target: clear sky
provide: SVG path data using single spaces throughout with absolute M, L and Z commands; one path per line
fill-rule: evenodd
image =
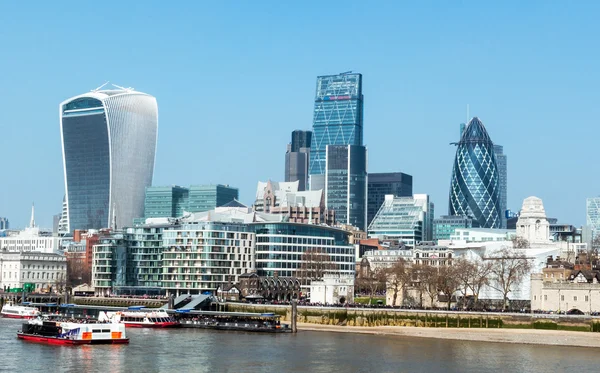
M 38 224 L 50 228 L 53 214 L 60 213 L 64 187 L 59 128 L 58 104 L 64 99 L 93 89 L 107 81 L 154 95 L 159 104 L 159 133 L 154 185 L 220 183 L 239 187 L 242 203 L 253 203 L 257 180 L 283 180 L 285 148 L 293 129 L 311 129 L 316 76 L 353 70 L 362 73 L 365 99 L 364 138 L 369 151 L 369 170 L 373 172 L 400 171 L 414 175 L 414 193 L 429 193 L 436 206 L 436 215 L 447 214 L 450 177 L 455 150 L 449 143 L 458 140 L 459 124 L 465 121 L 467 103 L 472 116 L 480 116 L 494 142 L 503 146 L 508 158 L 508 207 L 518 211 L 523 199 L 533 194 L 543 199 L 548 215 L 567 223 L 585 224 L 585 197 L 600 195 L 598 165 L 600 61 L 600 1 L 411 2 L 405 1 L 225 2 L 106 1 L 4 2 L 0 3 L 0 144 L 2 171 L 0 175 L 0 214 L 9 218 L 14 228 L 28 224 L 31 203 L 35 201 Z

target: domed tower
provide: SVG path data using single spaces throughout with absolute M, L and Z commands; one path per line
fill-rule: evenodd
M 464 131 L 458 145 L 452 173 L 449 200 L 449 215 L 468 216 L 476 220 L 481 228 L 501 228 L 500 189 L 499 176 L 493 144 L 483 124 L 478 117 L 474 117 Z

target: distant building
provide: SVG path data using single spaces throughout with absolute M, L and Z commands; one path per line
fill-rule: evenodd
M 407 263 L 412 263 L 413 259 L 413 250 L 406 248 L 399 248 L 397 249 L 375 250 L 367 251 L 363 256 L 363 260 L 365 259 L 368 261 L 370 270 L 373 271 L 380 269 L 390 268 L 401 259 Z
M 308 172 L 309 166 L 310 150 L 312 135 L 312 131 L 305 131 L 297 130 L 292 132 L 292 141 L 288 146 L 285 158 L 285 182 L 299 181 L 298 191 L 303 191 L 308 189 Z
M 0 230 L 6 230 L 10 229 L 9 224 L 9 223 L 8 219 L 4 217 L 0 217 Z
M 136 219 L 136 223 L 140 223 L 149 218 L 170 218 L 182 217 L 185 212 L 199 212 L 208 211 L 224 205 L 237 199 L 239 194 L 238 189 L 225 185 L 218 184 L 216 185 L 193 185 L 189 188 L 178 186 L 153 186 L 146 188 L 144 207 L 144 219 Z
M 66 276 L 67 272 L 66 263 L 66 258 L 62 255 L 54 253 L 30 252 L 12 252 L 0 251 L 0 290 L 5 290 L 19 288 L 23 288 L 25 283 L 30 283 L 34 284 L 35 291 L 48 290 L 56 291 L 64 288 L 66 284 Z
M 516 230 L 483 228 L 457 228 L 454 233 L 450 237 L 450 241 L 463 241 L 467 243 L 473 242 L 477 242 L 481 243 L 485 242 L 502 241 L 510 241 L 517 236 Z
M 391 195 L 386 196 L 384 203 L 376 215 L 368 229 L 368 234 L 369 238 L 389 239 L 399 240 L 412 247 L 417 243 L 421 241 L 430 241 L 432 235 L 433 217 L 434 213 L 433 208 L 433 203 L 431 203 L 427 194 L 416 194 L 412 197 L 395 197 Z
M 313 133 L 311 140 L 311 146 L 309 166 L 310 190 L 325 189 L 326 159 L 326 149 L 328 145 L 344 145 L 363 146 L 363 109 L 362 74 L 349 72 L 335 75 L 321 76 L 317 78 L 316 92 L 314 102 Z
M 596 236 L 600 235 L 600 197 L 593 197 L 591 198 L 587 198 L 586 203 L 586 220 L 585 235 L 584 240 L 590 247 L 592 243 Z
M 67 225 L 71 231 L 78 229 L 97 229 L 110 227 L 114 218 L 118 226 L 131 225 L 133 219 L 143 217 L 144 201 L 144 189 L 152 184 L 158 128 L 158 112 L 156 99 L 152 96 L 129 88 L 114 87 L 115 89 L 97 89 L 69 99 L 59 105 L 61 134 L 67 208 Z
M 19 252 L 30 252 L 55 253 L 59 253 L 61 250 L 61 244 L 62 238 L 53 235 L 51 231 L 46 231 L 41 229 L 35 225 L 34 210 L 32 206 L 32 213 L 30 223 L 30 225 L 21 231 L 8 232 L 7 234 L 0 238 L 0 251 Z
M 415 246 L 412 250 L 413 257 L 412 258 L 412 263 L 419 265 L 428 265 L 436 267 L 443 266 L 447 266 L 452 264 L 453 256 L 453 250 L 448 247 L 437 245 L 433 242 L 424 241 L 417 244 Z
M 310 286 L 310 303 L 318 303 L 326 305 L 344 304 L 349 303 L 354 303 L 354 289 L 355 277 L 347 275 L 339 275 L 325 274 L 322 280 L 312 282 Z
M 408 197 L 412 196 L 412 192 L 413 180 L 412 176 L 399 172 L 392 172 L 388 173 L 368 173 L 368 193 L 367 226 L 371 223 L 376 214 L 379 210 L 385 199 L 385 195 L 393 195 L 396 197 Z
M 337 223 L 352 225 L 362 230 L 366 230 L 367 214 L 367 152 L 366 148 L 362 146 L 346 145 L 328 145 L 326 149 L 325 194 L 325 204 L 327 208 L 335 211 Z
M 543 244 L 550 244 L 550 225 L 546 217 L 546 215 L 542 200 L 536 197 L 532 196 L 524 200 L 517 224 L 517 236 L 526 239 L 530 245 Z
M 501 218 L 502 224 L 500 228 L 507 229 L 507 219 L 505 215 L 505 211 L 507 210 L 507 157 L 503 150 L 503 146 L 494 144 L 494 151 L 498 170 L 499 182 L 499 198 Z
M 539 310 L 543 311 L 566 312 L 577 310 L 589 315 L 596 312 L 600 312 L 600 296 L 597 295 L 600 290 L 600 273 L 596 271 L 591 271 L 580 270 L 576 271 L 572 271 L 568 278 L 561 281 L 551 282 L 546 282 L 542 273 L 536 273 L 531 275 L 531 309 L 535 311 Z
M 442 216 L 433 220 L 433 241 L 438 242 L 438 240 L 448 240 L 455 232 L 456 228 L 468 228 L 477 227 L 478 223 L 471 218 L 463 216 Z
M 299 181 L 289 182 L 274 182 L 270 180 L 266 182 L 259 182 L 257 188 L 255 203 L 253 207 L 254 211 L 287 216 L 289 222 L 335 225 L 335 211 L 325 208 L 325 198 L 323 190 L 299 191 Z

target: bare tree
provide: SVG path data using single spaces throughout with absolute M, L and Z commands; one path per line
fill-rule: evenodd
M 432 308 L 438 295 L 438 271 L 435 267 L 425 264 L 412 265 L 411 270 L 412 280 L 415 287 L 419 293 L 420 299 L 420 306 L 423 306 L 422 298 L 424 293 L 428 295 L 431 303 Z
M 358 279 L 358 284 L 361 289 L 368 291 L 369 295 L 369 304 L 371 304 L 374 296 L 377 291 L 385 286 L 386 278 L 386 270 L 377 266 L 375 269 L 372 269 L 369 276 Z
M 332 261 L 330 256 L 322 248 L 309 248 L 302 255 L 302 259 L 300 270 L 300 274 L 302 285 L 309 285 L 312 280 L 319 280 L 323 278 L 324 274 L 337 268 L 336 264 Z
M 460 290 L 464 299 L 470 292 L 473 296 L 473 300 L 475 305 L 478 303 L 481 290 L 484 286 L 489 285 L 489 278 L 491 273 L 492 261 L 483 261 L 479 259 L 473 260 L 469 260 L 465 258 L 459 258 L 454 261 L 453 265 L 456 270 L 455 274 L 461 283 Z
M 528 240 L 522 237 L 515 236 L 512 238 L 513 248 L 521 249 L 519 248 L 529 248 L 530 246 L 530 244 Z
M 503 309 L 507 309 L 508 299 L 508 294 L 512 291 L 514 286 L 520 284 L 531 269 L 531 263 L 525 255 L 516 251 L 513 249 L 503 248 L 486 259 L 492 261 L 491 272 L 492 281 L 491 286 L 502 293 L 503 297 Z
M 461 269 L 453 265 L 451 266 L 442 266 L 438 267 L 437 286 L 437 290 L 443 292 L 447 299 L 447 309 L 450 309 L 453 294 L 461 288 L 462 282 L 458 274 Z
M 387 285 L 387 289 L 392 289 L 393 295 L 392 306 L 396 305 L 398 294 L 404 294 L 406 286 L 410 281 L 410 274 L 405 260 L 401 258 L 397 261 L 390 267 L 385 270 L 385 274 Z

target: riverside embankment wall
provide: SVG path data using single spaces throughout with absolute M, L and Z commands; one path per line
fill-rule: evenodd
M 600 317 L 566 315 L 551 315 L 529 314 L 432 311 L 389 309 L 319 307 L 308 307 L 298 306 L 298 322 L 325 325 L 356 326 L 364 327 L 383 326 L 428 327 L 469 328 L 539 329 L 600 332 Z M 291 306 L 275 305 L 258 305 L 235 303 L 228 303 L 226 309 L 232 312 L 246 312 L 275 313 L 281 316 L 283 321 L 289 322 L 291 318 Z

